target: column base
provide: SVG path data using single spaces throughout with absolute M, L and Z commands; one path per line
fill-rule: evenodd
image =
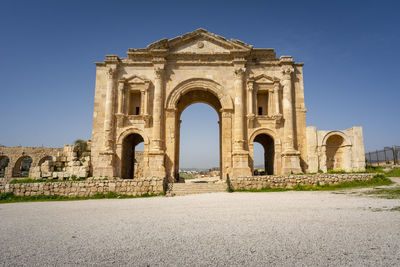
M 300 165 L 300 152 L 296 150 L 289 150 L 291 151 L 286 151 L 282 153 L 282 174 L 284 175 L 301 173 L 302 171 Z
M 233 166 L 232 171 L 232 177 L 241 177 L 252 176 L 251 170 L 249 166 L 249 160 L 248 162 L 249 154 L 247 151 L 238 151 L 232 153 Z
M 111 151 L 107 151 L 99 154 L 97 167 L 93 169 L 93 176 L 96 177 L 106 177 L 113 178 L 114 176 L 114 157 L 115 153 Z
M 161 178 L 165 178 L 166 177 L 166 173 L 164 161 L 164 151 L 159 150 L 161 151 L 153 151 L 149 152 L 149 163 L 148 174 L 146 174 L 146 176 L 153 177 Z

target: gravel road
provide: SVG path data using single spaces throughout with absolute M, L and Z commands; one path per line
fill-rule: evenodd
M 400 200 L 379 199 L 327 192 L 279 192 L 275 193 L 217 193 L 168 198 L 164 197 L 129 199 L 123 199 L 0 204 L 0 265 L 122 265 L 135 265 L 144 266 L 167 265 L 171 266 L 240 265 L 260 266 L 265 265 L 359 265 L 378 266 L 400 265 L 400 211 L 387 211 L 394 206 L 400 206 Z

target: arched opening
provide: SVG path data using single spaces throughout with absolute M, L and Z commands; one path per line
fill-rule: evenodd
M 46 156 L 42 158 L 41 158 L 38 163 L 38 166 L 41 166 L 44 162 L 48 161 L 52 161 L 52 157 L 50 156 Z
M 29 176 L 29 172 L 32 162 L 32 158 L 29 156 L 23 156 L 19 158 L 15 164 L 14 168 L 13 169 L 13 177 L 27 177 Z
M 326 163 L 327 169 L 328 171 L 333 170 L 340 170 L 344 169 L 344 162 L 343 158 L 344 154 L 344 140 L 342 136 L 335 134 L 336 135 L 332 135 L 327 139 L 326 144 L 326 157 L 327 161 Z
M 125 179 L 129 179 L 138 178 L 143 176 L 143 150 L 140 154 L 138 149 L 143 149 L 141 143 L 145 141 L 140 134 L 134 133 L 127 136 L 123 139 L 122 146 L 121 169 L 121 178 Z
M 199 89 L 188 92 L 179 99 L 177 106 L 177 122 L 176 163 L 176 180 L 183 179 L 198 178 L 206 180 L 220 179 L 220 175 L 222 160 L 221 133 L 222 129 L 220 124 L 221 118 L 220 114 L 221 106 L 219 99 L 213 93 Z
M 275 150 L 274 139 L 270 135 L 263 133 L 256 135 L 253 141 L 253 147 L 254 167 L 253 171 L 254 175 L 263 175 L 265 174 L 270 175 L 274 174 L 274 164 Z M 260 144 L 263 149 L 263 151 L 258 147 L 254 143 Z M 262 169 L 261 166 L 263 166 L 264 171 L 258 171 L 258 169 Z M 261 153 L 263 152 L 263 156 Z M 258 159 L 261 158 L 261 160 Z
M 9 158 L 6 156 L 0 156 L 0 176 L 1 178 L 5 177 L 6 168 L 8 167 L 9 162 Z

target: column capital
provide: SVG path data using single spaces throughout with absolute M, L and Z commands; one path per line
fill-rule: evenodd
M 281 71 L 283 75 L 282 78 L 282 80 L 289 80 L 291 79 L 291 75 L 294 71 L 294 68 L 292 66 L 288 65 L 285 65 L 281 67 Z
M 164 77 L 165 71 L 164 67 L 158 66 L 157 65 L 154 69 L 154 72 L 156 76 L 156 78 L 161 79 Z
M 246 68 L 244 67 L 237 67 L 237 69 L 236 67 L 234 71 L 236 78 L 240 79 L 238 78 L 240 78 L 241 80 L 246 72 Z
M 109 67 L 106 72 L 107 78 L 111 80 L 114 79 L 115 75 L 116 75 L 117 71 L 116 67 Z
M 247 83 L 247 87 L 248 91 L 253 91 L 254 89 L 254 82 L 252 81 L 248 81 Z

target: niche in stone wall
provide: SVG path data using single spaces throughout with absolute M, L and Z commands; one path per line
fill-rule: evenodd
M 141 94 L 139 90 L 131 90 L 129 94 L 128 116 L 129 115 L 142 115 L 140 114 L 141 106 Z

